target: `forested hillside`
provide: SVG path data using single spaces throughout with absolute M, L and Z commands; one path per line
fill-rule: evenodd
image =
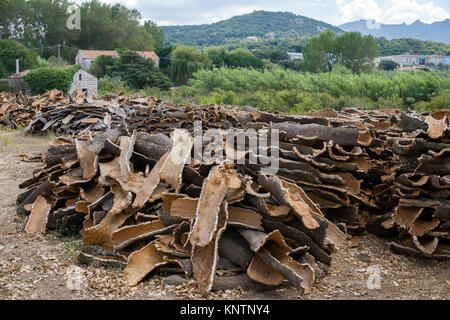
M 234 17 L 216 23 L 197 25 L 173 26 L 162 26 L 165 33 L 166 44 L 179 43 L 190 45 L 202 46 L 223 45 L 234 39 L 243 39 L 254 36 L 263 38 L 273 36 L 276 38 L 296 38 L 304 36 L 312 36 L 328 29 L 337 32 L 343 31 L 338 28 L 324 22 L 287 12 L 253 11 L 255 12 Z

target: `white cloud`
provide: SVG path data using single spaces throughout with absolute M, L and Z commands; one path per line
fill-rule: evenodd
M 375 1 L 371 0 L 353 0 L 347 3 L 344 3 L 343 0 L 337 0 L 340 6 L 339 10 L 341 13 L 341 21 L 344 22 L 352 21 L 362 19 L 371 19 L 379 21 L 382 18 L 383 12 L 379 5 Z
M 336 0 L 341 14 L 340 18 L 340 22 L 345 22 L 363 19 L 372 19 L 387 24 L 392 24 L 405 23 L 409 24 L 417 20 L 428 23 L 444 20 L 450 18 L 450 14 L 440 7 L 429 0 L 386 0 L 382 1 L 366 0 L 352 0 L 348 1 L 342 0 Z
M 405 0 L 399 0 L 395 1 L 392 1 L 391 6 L 384 13 L 384 23 L 401 23 L 405 22 L 408 24 L 413 22 L 419 19 L 423 22 L 430 23 L 436 21 L 440 21 L 445 19 L 450 18 L 450 14 L 448 13 L 442 8 L 429 1 Z

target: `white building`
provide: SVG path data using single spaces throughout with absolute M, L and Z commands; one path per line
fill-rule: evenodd
M 303 53 L 293 53 L 287 52 L 288 58 L 288 60 L 303 60 Z
M 87 69 L 94 60 L 101 55 L 110 56 L 117 58 L 120 57 L 118 53 L 114 51 L 92 50 L 79 50 L 75 58 L 75 64 L 79 64 L 83 69 Z M 159 63 L 160 59 L 159 58 L 154 51 L 137 51 L 137 53 L 146 59 L 151 59 L 155 62 L 155 66 L 159 69 Z
M 382 61 L 388 60 L 393 61 L 398 64 L 401 69 L 403 66 L 426 65 L 430 64 L 437 65 L 444 61 L 445 56 L 441 55 L 420 55 L 407 54 L 403 55 L 396 55 L 390 56 L 380 57 L 375 60 L 375 64 L 378 65 Z

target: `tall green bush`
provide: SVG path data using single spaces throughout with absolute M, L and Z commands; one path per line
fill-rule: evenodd
M 61 91 L 67 94 L 70 89 L 74 74 L 80 69 L 80 65 L 76 65 L 69 68 L 45 67 L 38 68 L 31 71 L 25 76 L 25 79 L 29 85 L 33 95 L 44 93 L 49 90 L 56 89 Z

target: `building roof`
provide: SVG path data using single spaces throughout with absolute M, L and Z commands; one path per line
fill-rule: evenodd
M 10 78 L 21 78 L 27 75 L 31 70 L 25 70 L 23 71 L 18 74 L 14 74 L 9 77 Z
M 114 56 L 115 51 L 111 51 L 93 50 L 79 50 L 79 51 L 84 58 L 89 59 L 95 59 L 100 56 L 102 55 L 109 56 Z
M 116 55 L 119 56 L 119 54 L 114 51 L 96 50 L 79 50 L 80 54 L 86 59 L 95 59 L 100 56 L 103 55 L 108 56 L 112 56 Z M 159 60 L 159 58 L 154 51 L 135 51 L 140 55 L 144 55 L 145 59 L 151 58 L 153 60 Z

